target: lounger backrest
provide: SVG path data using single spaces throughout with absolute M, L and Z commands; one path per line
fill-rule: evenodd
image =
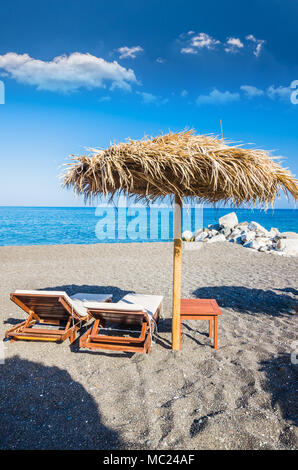
M 69 315 L 73 314 L 75 318 L 79 318 L 76 307 L 72 305 L 71 300 L 64 291 L 49 291 L 48 295 L 46 291 L 15 291 L 11 296 L 12 300 L 16 299 L 22 302 L 25 306 L 31 310 L 41 319 L 49 319 L 65 321 L 69 320 Z M 69 307 L 68 311 L 59 299 L 63 299 Z
M 143 310 L 148 314 L 150 318 L 154 318 L 156 315 L 158 310 L 162 305 L 163 297 L 159 295 L 137 294 L 131 293 L 124 296 L 118 303 L 119 304 L 124 305 L 128 307 L 134 305 L 141 305 Z
M 132 294 L 126 294 L 119 302 L 115 303 L 104 304 L 99 308 L 88 301 L 85 305 L 93 317 L 107 322 L 116 323 L 140 325 L 145 321 L 150 322 L 150 319 L 154 318 L 162 304 L 163 298 L 162 296 L 154 295 Z
M 92 302 L 87 302 L 85 305 L 89 312 L 95 319 L 99 319 L 103 322 L 123 324 L 140 325 L 148 318 L 146 313 L 141 305 L 121 305 L 121 302 L 115 303 L 109 303 L 100 305 Z

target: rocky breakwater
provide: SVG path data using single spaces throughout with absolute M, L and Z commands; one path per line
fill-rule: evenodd
M 243 222 L 239 223 L 236 213 L 232 212 L 218 219 L 218 223 L 210 225 L 206 228 L 199 229 L 194 233 L 187 231 L 183 232 L 182 239 L 187 242 L 192 242 L 200 244 L 205 243 L 229 242 L 241 245 L 246 248 L 261 252 L 265 252 L 282 256 L 298 256 L 298 234 L 294 232 L 286 232 L 280 233 L 278 229 L 272 227 L 269 231 L 257 222 Z

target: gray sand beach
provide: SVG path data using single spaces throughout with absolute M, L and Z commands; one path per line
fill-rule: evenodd
M 215 352 L 207 335 L 208 321 L 182 322 L 182 351 L 172 353 L 171 344 L 172 243 L 147 244 L 116 244 L 0 247 L 1 278 L 0 289 L 1 311 L 1 335 L 17 321 L 25 318 L 25 313 L 9 300 L 9 293 L 17 289 L 47 289 L 64 290 L 71 294 L 78 292 L 112 293 L 115 302 L 128 292 L 164 295 L 164 307 L 157 337 L 149 356 L 79 350 L 77 341 L 71 346 L 68 341 L 61 344 L 34 342 L 4 342 L 5 362 L 0 365 L 1 375 L 0 448 L 5 449 L 292 449 L 297 448 L 297 366 L 290 362 L 297 330 L 297 259 L 256 252 L 227 243 L 207 244 L 199 251 L 183 251 L 182 296 L 188 298 L 215 298 L 224 314 L 219 318 L 219 349 Z

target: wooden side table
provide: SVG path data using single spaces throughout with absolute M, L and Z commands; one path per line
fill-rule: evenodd
M 212 337 L 212 324 L 213 322 L 214 336 L 214 349 L 218 349 L 218 316 L 222 314 L 222 313 L 215 299 L 181 299 L 181 307 L 180 316 L 181 322 L 184 320 L 209 320 L 209 337 Z

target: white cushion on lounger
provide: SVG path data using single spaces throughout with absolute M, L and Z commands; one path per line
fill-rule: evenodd
M 14 294 L 21 294 L 19 295 L 26 294 L 37 295 L 44 294 L 52 296 L 57 296 L 62 295 L 67 296 L 66 292 L 64 291 L 59 291 L 41 290 L 15 290 Z
M 119 302 L 115 303 L 104 303 L 100 304 L 99 302 L 85 302 L 84 305 L 87 308 L 92 309 L 102 309 L 106 311 L 110 310 L 115 311 L 124 311 L 131 312 L 140 311 L 147 312 L 151 318 L 155 313 L 159 306 L 163 300 L 162 296 L 155 295 L 133 294 L 126 294 Z
M 130 305 L 130 307 L 137 304 L 142 305 L 143 309 L 152 317 L 155 313 L 159 306 L 163 300 L 163 296 L 156 295 L 134 294 L 127 294 L 117 303 L 123 305 L 123 304 Z
M 144 311 L 144 307 L 141 305 L 131 304 L 129 305 L 126 303 L 121 304 L 121 300 L 120 302 L 115 303 L 107 302 L 109 303 L 99 302 L 84 302 L 85 307 L 91 309 L 101 309 L 107 311 L 111 310 L 112 311 Z
M 86 303 L 90 303 L 91 299 L 96 306 L 101 305 L 101 304 L 105 305 L 105 301 L 106 301 L 112 298 L 112 294 L 96 294 L 82 293 L 78 293 L 73 295 L 72 295 L 70 299 L 71 305 L 73 305 L 77 312 L 82 316 L 86 316 L 88 313 L 86 306 Z

